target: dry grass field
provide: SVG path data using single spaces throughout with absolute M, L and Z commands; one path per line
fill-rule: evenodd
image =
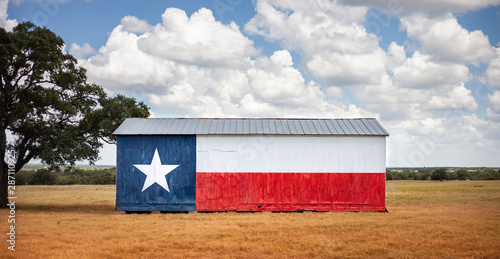
M 3 234 L 0 250 L 0 258 L 221 258 L 327 258 L 331 257 L 376 258 L 443 258 L 500 258 L 500 181 L 450 181 L 446 182 L 414 181 L 389 181 L 387 185 L 387 207 L 390 213 L 367 213 L 339 212 L 313 213 L 214 213 L 130 215 L 114 212 L 115 186 L 19 186 L 16 213 L 16 252 L 7 250 L 7 235 Z M 8 233 L 8 210 L 0 210 L 1 233 Z

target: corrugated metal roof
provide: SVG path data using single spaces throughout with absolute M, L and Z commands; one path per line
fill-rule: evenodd
M 222 119 L 216 118 L 128 118 L 114 131 L 114 135 L 211 135 L 209 134 L 222 135 L 263 134 L 282 135 L 370 135 L 387 136 L 390 134 L 373 118 L 351 119 L 300 119 L 278 118 L 264 118 L 266 119 L 246 118 Z

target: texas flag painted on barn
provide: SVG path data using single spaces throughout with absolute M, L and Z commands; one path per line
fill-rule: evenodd
M 319 211 L 349 210 L 356 211 L 385 211 L 385 139 L 389 134 L 373 119 L 353 119 L 349 120 L 287 119 L 128 119 L 114 132 L 117 137 L 117 210 L 134 211 L 282 211 L 310 210 Z
M 196 160 L 196 136 L 118 136 L 117 147 L 117 210 L 128 211 L 195 211 Z

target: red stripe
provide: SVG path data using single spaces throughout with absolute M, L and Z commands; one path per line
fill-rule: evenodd
M 198 172 L 196 176 L 196 211 L 288 211 L 305 210 L 328 211 L 385 211 L 385 173 L 216 173 Z

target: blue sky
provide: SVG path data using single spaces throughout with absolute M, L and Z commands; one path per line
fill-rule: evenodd
M 300 2 L 271 0 L 157 1 L 62 1 L 0 0 L 0 25 L 8 29 L 18 22 L 29 20 L 40 26 L 45 26 L 63 38 L 67 51 L 79 59 L 79 64 L 87 68 L 89 80 L 100 84 L 110 95 L 122 93 L 146 102 L 156 117 L 317 117 L 328 118 L 377 117 L 391 134 L 387 141 L 387 166 L 500 166 L 500 0 L 462 1 L 370 1 L 366 0 L 344 1 L 313 0 Z M 106 146 L 99 164 L 114 164 L 114 146 Z

